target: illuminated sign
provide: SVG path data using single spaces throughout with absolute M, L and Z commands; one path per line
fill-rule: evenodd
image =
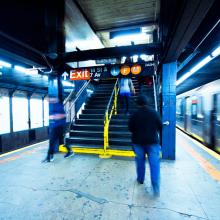
M 110 71 L 111 75 L 114 76 L 118 76 L 120 72 L 120 68 L 117 66 L 113 66 Z
M 125 65 L 121 67 L 120 71 L 122 75 L 128 75 L 130 72 L 130 67 L 127 65 Z
M 132 64 L 134 63 L 128 64 L 119 64 L 103 66 L 98 66 L 83 68 L 78 68 L 71 70 L 69 76 L 67 74 L 61 76 L 65 77 L 68 81 L 68 79 L 73 80 L 86 80 L 93 79 L 108 78 L 112 78 L 124 76 L 132 77 L 133 76 L 150 76 L 154 75 L 155 70 L 154 69 L 154 62 L 147 62 L 145 63 L 138 63 Z
M 138 64 L 136 64 L 132 66 L 131 69 L 131 73 L 135 75 L 136 75 L 140 74 L 142 69 L 140 65 Z
M 70 72 L 70 80 L 89 80 L 90 78 L 90 70 L 87 68 L 82 68 L 80 69 L 75 69 L 71 71 Z

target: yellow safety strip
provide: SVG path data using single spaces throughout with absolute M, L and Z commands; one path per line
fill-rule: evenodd
M 4 159 L 0 160 L 0 164 L 4 164 L 4 163 L 8 162 L 21 158 L 23 156 L 33 154 L 39 151 L 40 150 L 45 148 L 45 146 L 39 146 L 39 147 L 26 151 L 20 153 L 15 155 L 13 155 L 9 157 L 3 158 Z
M 199 147 L 208 153 L 215 158 L 215 159 L 220 160 L 220 155 L 214 151 L 207 147 L 201 143 L 197 141 L 194 139 L 189 139 L 193 142 Z M 176 127 L 185 132 L 185 131 L 185 130 L 180 127 L 177 125 L 176 126 Z M 188 132 L 186 132 L 187 134 L 192 135 Z
M 214 179 L 218 181 L 220 184 L 220 171 L 214 167 L 211 163 L 204 158 L 191 147 L 187 146 L 183 146 L 185 145 L 181 146 L 196 159 L 200 165 L 205 171 L 206 172 Z
M 6 153 L 1 154 L 0 157 L 0 158 L 6 156 L 19 152 L 33 147 L 37 145 L 42 144 L 48 141 L 44 141 L 31 145 L 17 149 Z

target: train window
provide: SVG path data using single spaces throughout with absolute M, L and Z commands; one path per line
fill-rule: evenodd
M 42 98 L 40 97 L 32 97 L 30 100 L 30 114 L 31 124 L 31 128 L 34 128 L 43 127 L 43 107 Z
M 29 129 L 28 120 L 28 100 L 26 96 L 20 94 L 18 95 L 13 96 L 12 101 L 13 120 L 13 131 L 18 131 L 25 130 Z
M 188 96 L 188 98 L 186 98 L 186 115 L 191 115 L 191 100 Z
M 217 94 L 216 108 L 217 118 L 218 121 L 220 121 L 220 94 Z
M 49 108 L 48 99 L 46 98 L 44 98 L 44 126 L 48 126 L 49 124 Z
M 197 104 L 192 104 L 192 115 L 195 116 L 197 115 Z
M 203 105 L 202 100 L 203 102 L 202 97 L 198 97 L 197 108 L 197 118 L 203 118 Z
M 9 97 L 7 91 L 5 91 L 1 90 L 0 93 L 0 126 L 1 124 L 0 129 L 0 134 L 10 133 L 10 118 L 9 101 Z
M 176 103 L 176 114 L 182 114 L 182 99 L 178 99 Z

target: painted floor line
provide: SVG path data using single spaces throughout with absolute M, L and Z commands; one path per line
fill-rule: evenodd
M 195 144 L 202 149 L 211 155 L 211 156 L 220 161 L 220 155 L 214 151 L 210 149 L 201 143 L 194 139 L 189 136 L 183 132 L 180 132 L 183 134 Z
M 183 148 L 195 158 L 200 165 L 205 171 L 206 172 L 214 179 L 218 181 L 220 184 L 220 171 L 215 167 L 208 161 L 204 158 L 197 152 L 192 148 L 188 146 L 184 145 L 182 145 Z
M 21 148 L 16 150 L 11 151 L 7 153 L 2 154 L 1 153 L 0 158 L 3 157 L 16 153 L 22 151 L 33 147 L 38 145 L 46 143 L 48 140 L 46 141 L 38 142 L 38 143 L 31 145 L 30 145 L 26 147 Z
M 1 161 L 0 159 L 0 164 L 3 164 L 8 162 L 13 161 L 22 157 L 26 155 L 34 154 L 35 153 L 39 151 L 40 150 L 45 148 L 45 146 L 40 146 L 36 148 L 34 148 L 34 149 L 22 152 L 19 154 L 10 156 L 10 157 L 2 159 Z

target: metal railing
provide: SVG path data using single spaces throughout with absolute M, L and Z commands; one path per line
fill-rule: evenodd
M 77 114 L 75 106 L 76 108 L 76 102 L 84 91 L 88 86 L 90 82 L 90 80 L 86 82 L 85 82 L 81 88 L 77 93 L 75 96 L 74 100 L 72 101 L 71 102 L 66 111 L 66 116 L 67 114 L 69 119 L 70 117 L 70 126 L 75 118 L 76 118 Z M 73 94 L 70 94 L 64 102 L 64 105 L 68 105 L 67 104 L 72 98 Z M 74 107 L 74 112 L 73 110 Z M 73 112 L 73 116 L 72 114 Z
M 105 112 L 104 119 L 104 152 L 106 152 L 107 148 L 109 145 L 109 124 L 113 113 L 113 111 L 116 116 L 117 112 L 117 102 L 118 92 L 119 90 L 117 86 L 118 84 L 118 78 L 115 84 L 111 95 Z M 114 95 L 114 99 L 113 101 L 113 97 Z M 112 103 L 112 107 L 111 105 Z

